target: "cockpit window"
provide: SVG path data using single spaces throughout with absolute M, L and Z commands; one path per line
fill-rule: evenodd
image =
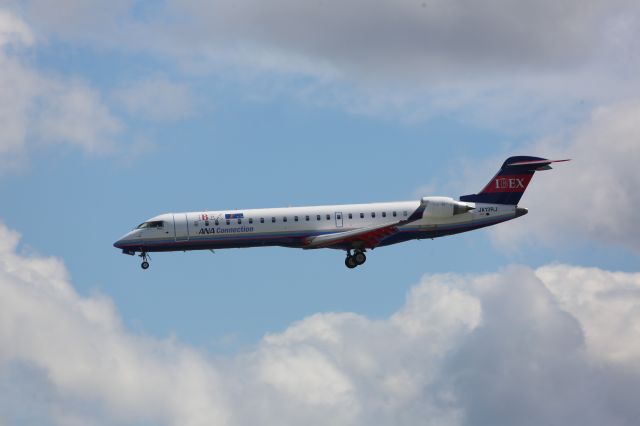
M 149 222 L 145 222 L 141 224 L 137 227 L 137 229 L 154 228 L 162 228 L 163 226 L 163 221 L 151 221 Z

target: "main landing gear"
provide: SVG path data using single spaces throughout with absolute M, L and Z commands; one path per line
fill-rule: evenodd
M 356 250 L 352 255 L 350 250 L 347 251 L 347 256 L 345 260 L 345 264 L 349 269 L 353 269 L 357 266 L 364 264 L 366 260 L 366 256 L 363 250 Z
M 143 259 L 143 262 L 141 264 L 141 268 L 144 270 L 148 269 L 150 265 L 148 261 L 150 258 L 146 252 L 141 252 L 139 256 Z

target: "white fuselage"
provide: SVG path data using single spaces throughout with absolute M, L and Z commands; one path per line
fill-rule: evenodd
M 446 208 L 449 202 L 462 204 L 445 197 L 426 197 L 416 201 L 256 209 L 207 211 L 163 214 L 150 219 L 118 240 L 114 245 L 131 254 L 136 251 L 144 252 L 270 246 L 280 246 L 306 248 L 317 248 L 308 244 L 309 238 L 361 229 L 374 228 L 405 221 L 420 208 L 422 202 L 427 206 L 417 219 L 405 224 L 399 224 L 396 232 L 382 239 L 378 245 L 383 246 L 413 239 L 433 238 L 467 231 L 516 218 L 516 206 L 500 204 L 482 204 L 466 203 L 471 210 L 458 214 L 449 214 Z M 328 247 L 348 250 L 353 247 L 345 243 Z

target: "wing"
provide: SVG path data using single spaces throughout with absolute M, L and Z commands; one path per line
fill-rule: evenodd
M 388 224 L 373 227 L 363 228 L 330 234 L 326 234 L 308 238 L 305 242 L 305 248 L 315 248 L 338 247 L 350 246 L 362 248 L 374 248 L 386 237 L 395 234 L 398 230 L 398 223 Z
M 399 227 L 420 219 L 426 207 L 426 203 L 423 199 L 419 206 L 407 219 L 379 225 L 330 234 L 324 234 L 306 239 L 304 248 L 326 248 L 330 247 L 337 248 L 351 247 L 372 249 L 378 246 L 383 239 L 398 232 Z

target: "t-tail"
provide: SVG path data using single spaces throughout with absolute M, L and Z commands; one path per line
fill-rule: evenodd
M 478 194 L 462 195 L 459 201 L 481 203 L 517 205 L 536 171 L 550 170 L 550 163 L 569 161 L 568 159 L 562 160 L 551 160 L 537 157 L 527 156 L 515 156 L 507 159 L 498 172 Z

